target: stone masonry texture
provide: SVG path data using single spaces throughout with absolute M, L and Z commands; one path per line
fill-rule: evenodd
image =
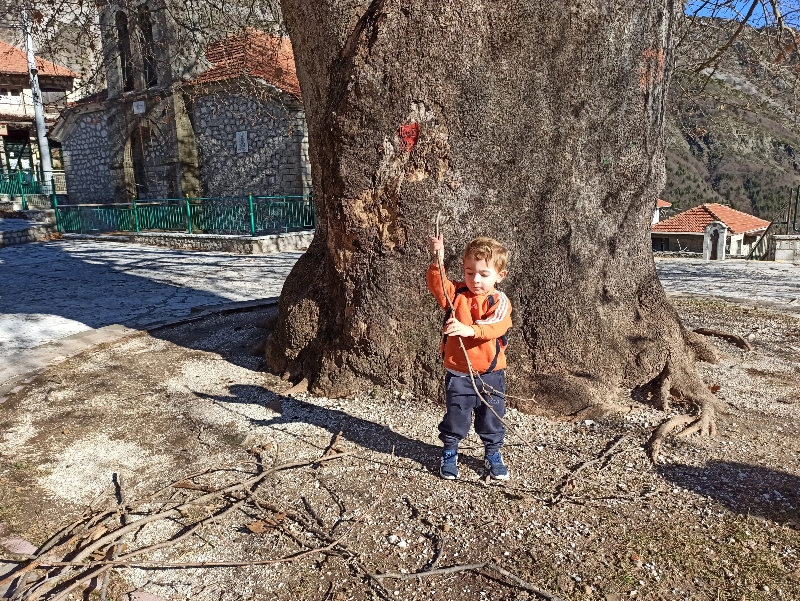
M 62 144 L 65 164 L 68 197 L 72 203 L 98 203 L 113 202 L 114 190 L 109 168 L 110 158 L 106 116 L 104 111 L 97 111 L 78 116 L 76 125 L 71 134 Z
M 308 154 L 308 138 L 304 115 L 301 104 L 282 96 L 263 98 L 252 94 L 211 93 L 195 100 L 194 113 L 201 175 L 206 195 L 212 196 L 279 195 L 302 195 L 311 192 L 311 178 Z M 247 131 L 248 149 L 247 153 L 237 153 L 235 138 L 239 131 Z
M 260 195 L 277 196 L 309 194 L 312 190 L 307 128 L 302 104 L 289 96 L 264 90 L 239 92 L 219 91 L 199 95 L 194 101 L 192 118 L 193 137 L 196 147 L 202 193 L 205 197 Z M 63 144 L 70 204 L 126 202 L 134 195 L 132 160 L 140 164 L 140 187 L 135 193 L 141 198 L 177 198 L 186 194 L 177 175 L 177 141 L 173 115 L 165 100 L 149 108 L 148 116 L 128 134 L 126 105 L 106 102 L 106 109 L 77 116 L 77 124 Z M 237 154 L 236 132 L 247 131 L 248 151 Z

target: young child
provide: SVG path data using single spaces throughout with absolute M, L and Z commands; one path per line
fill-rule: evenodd
M 485 466 L 493 479 L 507 480 L 510 475 L 500 453 L 506 431 L 501 421 L 488 409 L 475 392 L 466 359 L 460 347 L 458 337 L 462 339 L 473 369 L 477 374 L 474 382 L 483 397 L 501 418 L 505 415 L 505 359 L 506 333 L 511 326 L 511 305 L 506 295 L 494 287 L 506 277 L 507 249 L 494 239 L 486 237 L 475 238 L 466 248 L 463 256 L 464 282 L 451 282 L 444 276 L 446 293 L 454 305 L 454 315 L 450 314 L 449 305 L 443 293 L 438 259 L 443 253 L 443 236 L 429 238 L 429 249 L 434 257 L 426 273 L 427 286 L 442 307 L 447 309 L 443 331 L 442 351 L 446 372 L 446 413 L 439 426 L 440 438 L 444 445 L 439 474 L 446 479 L 456 479 L 458 475 L 458 445 L 468 434 L 474 413 L 474 429 L 485 445 Z

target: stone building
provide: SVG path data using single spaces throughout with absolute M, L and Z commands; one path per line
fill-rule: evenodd
M 107 91 L 79 101 L 65 111 L 49 135 L 62 143 L 71 203 L 129 202 L 133 198 L 141 199 L 249 195 L 301 195 L 311 192 L 306 126 L 290 41 L 250 28 L 199 49 L 188 46 L 174 31 L 177 26 L 159 1 L 149 0 L 132 9 L 110 4 L 100 12 L 107 69 Z

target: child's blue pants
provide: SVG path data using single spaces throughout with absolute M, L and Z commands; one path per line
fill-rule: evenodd
M 474 413 L 474 430 L 483 441 L 487 456 L 500 449 L 504 442 L 505 428 L 502 423 L 481 401 L 475 393 L 470 376 L 457 376 L 448 372 L 445 379 L 446 391 L 446 414 L 439 425 L 440 437 L 445 449 L 457 449 L 460 442 L 468 435 Z M 505 370 L 499 370 L 476 377 L 475 382 L 478 388 L 497 414 L 502 418 L 505 414 Z

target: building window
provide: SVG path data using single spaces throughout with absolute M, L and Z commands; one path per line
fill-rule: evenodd
M 134 75 L 131 60 L 131 49 L 127 16 L 122 10 L 116 13 L 115 18 L 118 42 L 118 47 L 123 87 L 123 91 L 130 91 L 134 89 Z
M 151 87 L 157 85 L 158 81 L 155 60 L 155 52 L 150 11 L 146 4 L 139 6 L 138 13 L 139 26 L 142 37 L 142 49 L 143 71 L 146 87 Z

